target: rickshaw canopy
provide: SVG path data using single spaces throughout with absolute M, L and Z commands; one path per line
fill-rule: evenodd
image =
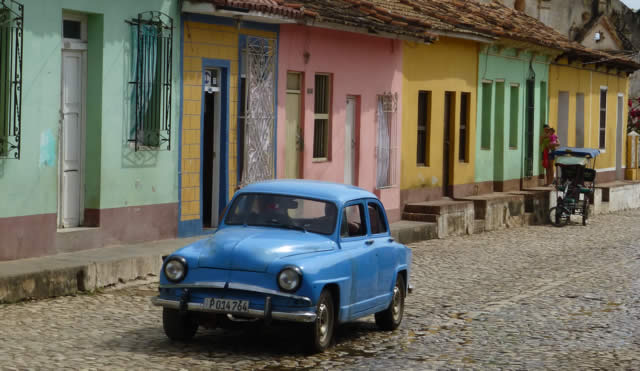
M 600 154 L 600 150 L 596 149 L 588 148 L 561 147 L 560 147 L 552 152 L 552 157 L 567 156 L 579 157 L 588 158 L 595 158 Z

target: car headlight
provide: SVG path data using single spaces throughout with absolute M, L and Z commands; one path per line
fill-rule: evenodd
M 296 267 L 286 267 L 278 273 L 277 279 L 278 287 L 282 290 L 288 292 L 293 292 L 297 290 L 300 286 L 302 282 L 302 275 L 300 269 Z
M 166 262 L 164 266 L 164 271 L 165 275 L 169 281 L 176 282 L 182 281 L 186 277 L 187 271 L 187 264 L 186 260 L 182 257 L 175 256 L 169 258 Z

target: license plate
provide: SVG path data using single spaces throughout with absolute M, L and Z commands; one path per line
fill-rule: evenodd
M 226 312 L 240 313 L 244 313 L 248 312 L 249 308 L 249 301 L 245 300 L 222 299 L 216 298 L 204 298 L 204 307 L 207 309 Z

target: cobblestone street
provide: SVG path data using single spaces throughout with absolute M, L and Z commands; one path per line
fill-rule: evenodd
M 412 280 L 415 290 L 407 299 L 404 323 L 398 331 L 391 333 L 377 331 L 372 318 L 342 326 L 338 332 L 335 346 L 323 354 L 310 356 L 305 354 L 294 328 L 223 330 L 200 330 L 195 340 L 188 344 L 171 343 L 163 334 L 160 308 L 150 305 L 149 298 L 155 294 L 155 283 L 145 283 L 93 294 L 0 306 L 0 368 L 155 369 L 283 369 L 296 367 L 314 369 L 582 369 L 640 369 L 640 230 L 637 225 L 640 210 L 595 217 L 587 228 L 574 224 L 561 229 L 546 226 L 528 227 L 444 240 L 433 240 L 415 244 Z

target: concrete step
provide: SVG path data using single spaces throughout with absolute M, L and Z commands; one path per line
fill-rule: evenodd
M 477 219 L 475 220 L 474 221 L 474 234 L 476 234 L 485 232 L 485 221 L 482 219 Z
M 437 224 L 431 223 L 403 220 L 391 224 L 391 233 L 398 243 L 406 244 L 438 238 L 437 235 Z
M 433 214 L 411 213 L 405 212 L 401 215 L 403 220 L 414 221 L 436 223 L 438 215 Z
M 467 201 L 450 200 L 446 199 L 444 200 L 440 200 L 406 204 L 403 212 L 412 213 L 442 215 L 460 212 L 464 212 L 471 203 Z
M 524 195 L 500 192 L 493 192 L 495 193 L 459 198 L 461 200 L 473 202 L 475 216 L 476 220 L 484 220 L 483 230 L 487 231 L 491 231 L 503 228 L 522 225 L 522 217 L 525 211 L 525 200 Z

